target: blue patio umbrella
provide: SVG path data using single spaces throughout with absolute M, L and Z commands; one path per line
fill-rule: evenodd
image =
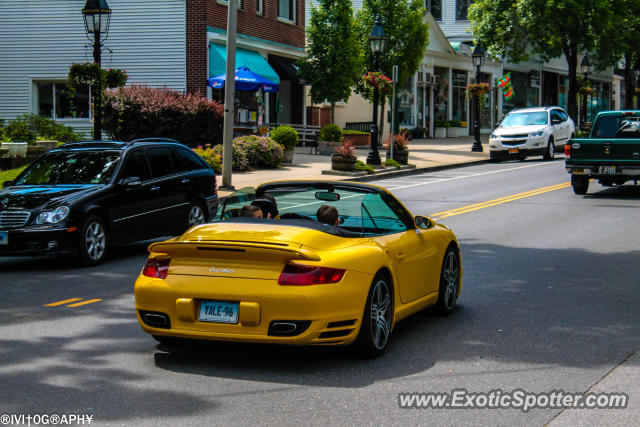
M 265 92 L 277 92 L 279 85 L 274 83 L 266 78 L 252 71 L 248 67 L 243 66 L 236 68 L 235 77 L 235 90 L 254 91 L 261 89 Z M 208 85 L 216 89 L 220 89 L 224 87 L 225 83 L 226 74 L 222 74 L 208 79 Z

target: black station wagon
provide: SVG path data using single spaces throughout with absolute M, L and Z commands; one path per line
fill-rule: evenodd
M 188 147 L 176 141 L 151 139 L 128 142 L 83 142 L 66 144 L 45 154 L 30 165 L 13 181 L 5 182 L 0 193 L 0 256 L 77 253 L 85 264 L 98 264 L 104 260 L 109 248 L 123 243 L 182 233 L 191 226 L 203 223 L 211 218 L 217 207 L 216 174 L 203 160 Z

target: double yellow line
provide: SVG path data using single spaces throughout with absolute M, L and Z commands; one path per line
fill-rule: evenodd
M 102 299 L 91 299 L 83 301 L 82 302 L 82 298 L 73 298 L 64 300 L 44 305 L 46 307 L 54 307 L 66 304 L 66 307 L 77 307 L 93 303 L 102 301 Z
M 432 214 L 431 217 L 435 219 L 441 219 L 486 208 L 520 199 L 534 196 L 548 192 L 557 190 L 569 187 L 571 183 L 567 182 L 526 192 L 500 198 L 455 209 Z

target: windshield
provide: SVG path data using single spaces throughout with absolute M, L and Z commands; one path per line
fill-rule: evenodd
M 594 126 L 593 131 L 591 136 L 597 138 L 640 138 L 640 117 L 636 116 L 626 115 L 624 116 L 602 116 L 598 118 Z
M 407 230 L 406 222 L 411 220 L 410 215 L 391 197 L 383 193 L 356 188 L 341 187 L 337 185 L 333 188 L 329 189 L 319 186 L 298 186 L 270 188 L 265 194 L 256 196 L 254 189 L 242 189 L 229 196 L 217 213 L 214 220 L 222 220 L 242 216 L 243 208 L 248 205 L 265 206 L 264 197 L 274 198 L 278 214 L 273 217 L 275 221 L 289 219 L 328 223 L 318 218 L 319 209 L 324 206 L 333 206 L 337 211 L 337 223 L 336 228 L 361 235 L 376 235 L 392 233 Z
M 547 111 L 542 111 L 538 112 L 533 112 L 511 113 L 507 115 L 501 124 L 501 127 L 530 126 L 531 125 L 546 125 L 548 121 L 547 115 Z
M 52 152 L 38 160 L 22 173 L 16 180 L 16 185 L 49 185 L 72 184 L 104 184 L 109 182 L 120 159 L 120 151 L 61 151 Z

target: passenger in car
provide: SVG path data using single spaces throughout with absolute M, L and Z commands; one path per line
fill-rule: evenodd
M 251 205 L 244 205 L 239 213 L 239 217 L 252 218 L 263 218 L 263 214 L 261 209 L 257 206 Z
M 264 194 L 252 202 L 251 205 L 259 207 L 262 212 L 262 217 L 264 218 L 273 219 L 279 216 L 279 212 L 278 210 L 276 201 L 274 197 L 268 194 Z
M 317 211 L 317 218 L 318 222 L 335 226 L 337 226 L 339 222 L 339 214 L 337 210 L 334 206 L 326 205 L 322 205 Z

